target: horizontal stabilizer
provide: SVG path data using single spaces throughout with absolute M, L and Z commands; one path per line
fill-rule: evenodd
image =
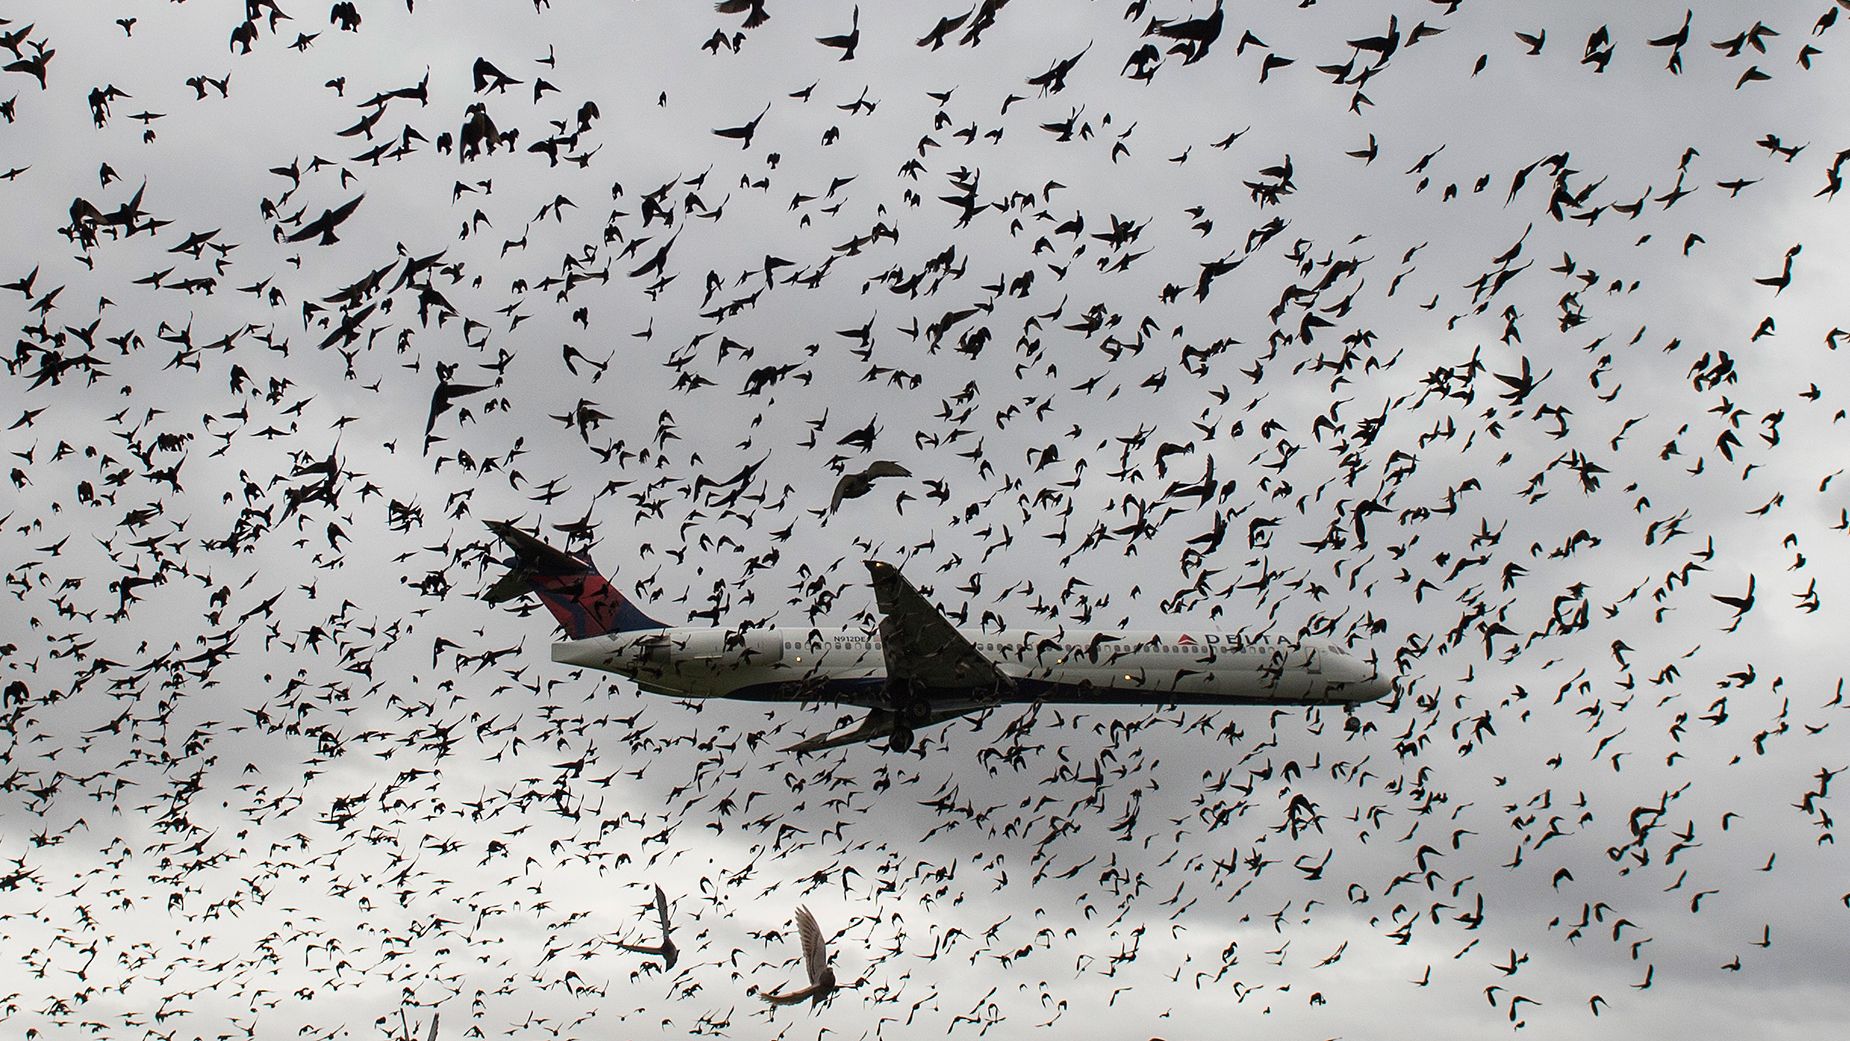
M 517 597 L 533 589 L 535 577 L 562 577 L 596 573 L 596 569 L 589 559 L 557 549 L 505 522 L 489 521 L 486 526 L 514 552 L 510 571 L 481 595 L 484 600 L 498 604 Z

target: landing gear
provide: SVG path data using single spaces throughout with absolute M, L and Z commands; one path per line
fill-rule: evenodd
M 1347 733 L 1358 733 L 1361 729 L 1361 723 L 1358 716 L 1355 715 L 1353 707 L 1349 707 L 1345 709 L 1345 717 L 1344 728 Z
M 894 753 L 906 753 L 913 746 L 915 728 L 927 724 L 931 718 L 931 710 L 929 700 L 916 688 L 908 686 L 892 690 L 889 694 L 894 719 L 887 748 Z

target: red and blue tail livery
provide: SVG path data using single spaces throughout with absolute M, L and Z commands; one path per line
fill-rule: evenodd
M 489 522 L 488 526 L 514 553 L 506 563 L 510 570 L 482 595 L 487 602 L 498 604 L 533 592 L 548 609 L 571 640 L 581 640 L 609 634 L 668 628 L 663 624 L 647 616 L 602 575 L 587 554 L 570 553 L 548 545 L 505 522 Z

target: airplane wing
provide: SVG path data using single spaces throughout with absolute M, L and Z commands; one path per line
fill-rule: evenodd
M 944 615 L 890 564 L 872 560 L 865 562 L 872 576 L 878 609 L 881 614 L 880 631 L 887 674 L 891 680 L 937 688 L 1011 686 L 1013 682 L 967 640 Z
M 892 736 L 899 725 L 898 715 L 891 710 L 875 708 L 860 720 L 828 733 L 811 737 L 786 747 L 782 751 L 800 755 Z M 982 706 L 962 704 L 933 710 L 916 727 L 930 726 L 982 710 Z

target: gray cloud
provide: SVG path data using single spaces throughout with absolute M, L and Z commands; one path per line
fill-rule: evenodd
M 942 12 L 866 7 L 854 62 L 813 42 L 847 29 L 850 7 L 778 6 L 732 50 L 699 47 L 744 19 L 695 5 L 367 4 L 354 34 L 303 8 L 234 55 L 235 8 L 50 9 L 2 26 L 55 49 L 46 86 L 8 72 L 5 281 L 39 270 L 30 293 L 0 292 L 19 339 L 5 382 L 9 553 L 0 920 L 19 961 L 5 1019 L 39 1031 L 95 1021 L 114 1034 L 278 1030 L 381 1037 L 440 1011 L 445 1034 L 770 1033 L 1200 1036 L 1226 1028 L 1356 1037 L 1416 1015 L 1423 1035 L 1475 1037 L 1509 1023 L 1628 1036 L 1815 1034 L 1842 1003 L 1830 923 L 1843 913 L 1828 779 L 1843 766 L 1828 622 L 1842 574 L 1832 215 L 1834 33 L 1795 8 L 1732 58 L 1723 43 L 1752 24 L 1726 4 L 1696 10 L 1678 76 L 1665 69 L 1676 14 L 1578 4 L 1514 13 L 1481 4 L 1242 5 L 1201 62 L 1168 53 L 1148 84 L 1121 75 L 1146 23 L 1210 9 L 1054 9 L 1017 0 L 975 46 L 917 47 Z M 546 618 L 497 612 L 469 596 L 493 579 L 484 518 L 595 526 L 597 559 L 662 618 L 852 625 L 873 609 L 858 558 L 887 556 L 948 607 L 1027 626 L 1323 631 L 1376 653 L 1401 683 L 1355 737 L 1315 710 L 1002 710 L 931 733 L 922 758 L 857 747 L 799 761 L 771 750 L 831 726 L 841 710 L 675 701 L 550 664 Z M 769 1011 L 750 993 L 799 978 L 791 914 L 803 902 L 829 933 L 844 991 L 826 1008 Z M 145 183 L 144 216 L 172 223 L 82 249 L 59 232 L 77 196 L 110 213 Z M 653 884 L 670 895 L 683 962 L 667 977 L 612 944 L 646 933 Z M 434 147 L 479 100 L 516 144 L 466 164 Z M 822 522 L 838 471 L 879 457 L 911 469 Z M 1359 88 L 1329 74 L 1393 16 L 1400 49 Z M 334 246 L 278 242 L 282 229 L 365 194 Z M 390 100 L 372 133 L 343 136 L 375 94 L 415 86 L 429 70 L 428 101 Z M 405 259 L 442 254 L 425 278 L 455 314 L 422 317 Z M 466 386 L 420 453 L 440 366 Z M 529 146 L 572 131 L 587 100 L 600 112 L 555 166 Z M 88 336 L 98 363 L 35 384 L 49 349 L 74 357 Z M 468 81 L 478 55 L 524 83 L 483 98 Z M 737 500 L 695 486 L 766 460 Z M 107 83 L 129 92 L 99 129 L 84 97 Z M 231 71 L 230 93 L 196 100 L 186 78 Z M 1580 60 L 1603 23 L 1614 48 L 1605 73 Z M 1083 51 L 1058 94 L 1027 80 Z M 768 108 L 750 148 L 715 135 Z M 795 366 L 759 396 L 740 392 L 764 365 Z M 213 228 L 224 251 L 170 252 Z M 1197 298 L 1204 264 L 1239 261 Z M 836 443 L 871 421 L 870 453 Z M 1206 502 L 1171 489 L 1213 476 Z M 1797 242 L 1790 285 L 1767 285 Z

